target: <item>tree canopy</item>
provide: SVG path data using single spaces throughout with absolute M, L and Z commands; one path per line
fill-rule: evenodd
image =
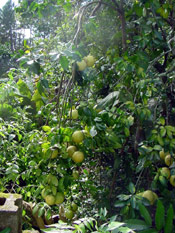
M 174 217 L 175 201 L 174 197 L 175 177 L 175 93 L 174 89 L 175 53 L 175 12 L 173 0 L 131 0 L 105 0 L 77 1 L 71 0 L 31 1 L 24 0 L 15 8 L 10 0 L 1 11 L 0 19 L 3 26 L 0 30 L 0 48 L 4 49 L 8 48 L 14 64 L 8 64 L 9 70 L 2 75 L 0 90 L 1 99 L 0 107 L 1 147 L 0 190 L 4 192 L 11 192 L 22 193 L 24 201 L 33 203 L 32 209 L 35 220 L 41 219 L 40 224 L 28 220 L 26 211 L 23 228 L 38 227 L 42 229 L 48 222 L 55 223 L 52 216 L 58 214 L 60 220 L 67 222 L 67 227 L 75 232 L 162 232 L 169 233 L 174 232 Z M 19 29 L 30 28 L 31 36 L 28 40 L 11 33 L 16 29 L 17 24 Z M 50 231 L 63 227 L 60 222 L 50 227 Z

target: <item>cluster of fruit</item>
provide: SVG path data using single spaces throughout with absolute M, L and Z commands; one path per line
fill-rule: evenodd
M 171 175 L 171 172 L 169 168 L 173 163 L 173 159 L 169 152 L 164 152 L 164 150 L 162 150 L 162 152 L 161 150 L 159 154 L 161 159 L 162 160 L 163 160 L 168 167 L 162 167 L 160 171 L 160 175 L 161 175 L 159 178 L 160 180 L 161 176 L 168 178 L 166 179 L 169 179 L 170 183 L 174 188 L 175 186 L 175 175 Z
M 85 70 L 86 67 L 92 67 L 95 63 L 95 58 L 91 55 L 87 55 L 89 56 L 84 57 L 82 61 L 78 62 L 77 61 L 78 70 L 81 71 Z
M 72 157 L 72 160 L 76 163 L 81 163 L 84 159 L 84 153 L 80 151 L 78 151 L 76 146 L 72 145 L 70 145 L 67 149 L 68 154 L 71 159 Z M 77 144 L 81 143 L 83 141 L 84 137 L 84 133 L 80 130 L 79 131 L 75 131 L 72 135 L 72 141 Z
M 72 145 L 71 145 L 67 148 L 67 152 L 70 158 L 76 163 L 81 163 L 84 159 L 84 153 L 80 151 L 78 151 L 76 146 Z M 76 144 L 80 144 L 84 139 L 84 132 L 80 130 L 76 131 L 72 134 L 72 141 Z M 75 109 L 69 112 L 69 114 L 70 118 L 74 119 L 78 119 L 78 111 Z
M 56 176 L 55 176 L 51 174 L 50 173 L 47 177 L 46 182 L 47 180 L 47 184 L 42 191 L 41 194 L 47 204 L 51 206 L 56 204 L 60 204 L 63 203 L 64 199 L 64 195 L 63 193 L 58 191 L 59 182 Z
M 62 204 L 63 203 L 65 198 L 64 193 L 62 190 L 64 190 L 63 183 L 64 178 L 61 178 L 59 181 L 56 176 L 50 173 L 49 173 L 46 178 L 44 187 L 42 190 L 41 195 L 45 201 L 49 206 L 58 205 L 60 205 L 59 207 L 59 212 L 60 217 L 64 220 L 73 218 L 78 208 L 77 204 L 73 202 L 68 205 L 66 203 L 66 210 Z M 78 150 L 78 145 L 83 142 L 84 138 L 84 137 L 88 132 L 85 130 L 78 130 L 73 132 L 72 137 L 72 145 L 69 145 L 64 154 L 66 155 L 62 158 L 66 158 L 70 157 L 75 163 L 79 163 L 83 162 L 84 158 L 84 154 L 82 151 Z M 59 148 L 55 147 L 54 148 L 50 148 L 51 153 L 50 154 L 50 159 L 56 159 L 60 153 L 61 152 Z M 79 118 L 78 112 L 76 109 L 72 109 L 69 113 L 70 120 L 71 119 L 75 120 Z M 77 180 L 79 177 L 79 172 L 75 169 L 73 169 L 72 174 L 73 179 Z
M 41 193 L 42 196 L 47 204 L 51 206 L 54 205 L 59 205 L 62 210 L 62 217 L 67 219 L 71 219 L 73 218 L 76 211 L 77 211 L 78 207 L 75 203 L 70 204 L 68 208 L 67 209 L 63 211 L 63 206 L 59 204 L 62 204 L 65 198 L 64 193 L 59 190 L 63 189 L 59 186 L 61 185 L 60 181 L 58 181 L 57 177 L 51 174 L 51 173 L 47 176 L 46 180 L 46 184 Z M 68 146 L 67 151 L 68 156 L 76 163 L 81 163 L 84 159 L 84 154 L 81 150 L 80 152 L 77 148 L 77 145 L 81 143 L 84 139 L 84 134 L 87 133 L 82 130 L 76 130 L 72 135 L 72 142 L 75 144 L 73 145 Z M 78 119 L 78 112 L 75 108 L 69 112 L 69 117 L 72 119 Z M 56 148 L 54 148 L 51 153 L 51 154 L 50 158 L 53 159 L 57 158 L 60 153 L 60 151 Z M 72 175 L 74 179 L 78 179 L 79 175 L 79 171 L 73 170 Z
M 67 219 L 71 220 L 74 216 L 78 208 L 77 204 L 73 202 L 66 208 L 66 211 L 64 208 L 61 204 L 62 204 L 65 198 L 64 193 L 57 190 L 61 189 L 60 188 L 60 185 L 58 180 L 57 177 L 51 174 L 50 173 L 47 177 L 46 182 L 47 180 L 47 184 L 42 191 L 41 194 L 45 201 L 49 206 L 56 205 L 60 205 L 59 210 L 60 219 L 65 220 Z M 73 178 L 75 175 L 77 179 L 77 175 L 76 171 L 73 171 Z M 60 211 L 61 209 L 61 213 Z
M 76 212 L 78 209 L 78 207 L 76 203 L 72 202 L 65 210 L 63 205 L 60 205 L 59 210 L 59 214 L 60 220 L 65 221 L 67 220 L 65 219 L 71 220 L 74 216 Z

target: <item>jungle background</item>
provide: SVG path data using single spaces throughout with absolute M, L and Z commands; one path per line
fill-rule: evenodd
M 0 11 L 0 138 L 0 192 L 9 192 L 22 194 L 25 205 L 23 211 L 23 230 L 32 229 L 37 229 L 43 232 L 57 232 L 64 228 L 64 232 L 133 232 L 152 233 L 163 232 L 168 233 L 175 232 L 175 162 L 175 60 L 175 0 L 34 0 L 20 0 L 17 7 L 9 0 Z M 83 154 L 83 158 L 77 160 L 67 152 L 70 145 Z M 77 131 L 84 135 L 78 143 L 72 136 Z M 26 39 L 25 30 L 30 30 L 30 36 Z M 86 62 L 89 55 L 92 61 L 91 66 Z M 79 65 L 83 60 L 85 67 L 81 69 Z

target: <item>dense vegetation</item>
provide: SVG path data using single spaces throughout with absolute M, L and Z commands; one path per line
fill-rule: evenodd
M 67 223 L 73 232 L 161 232 L 170 233 L 175 231 L 173 226 L 175 205 L 175 85 L 174 79 L 175 75 L 175 11 L 174 0 L 99 0 L 79 1 L 69 0 L 31 1 L 24 0 L 14 9 L 12 5 L 13 19 L 4 21 L 3 12 L 10 7 L 3 8 L 0 19 L 5 25 L 0 32 L 0 41 L 1 57 L 6 49 L 14 64 L 7 63 L 0 80 L 0 134 L 1 138 L 0 147 L 1 151 L 0 156 L 0 192 L 13 192 L 22 194 L 24 201 L 29 203 L 35 217 L 36 224 L 24 207 L 24 230 L 33 227 L 44 228 L 44 224 L 53 222 L 53 215 L 59 215 L 59 219 Z M 14 26 L 17 21 L 20 28 L 30 28 L 32 37 L 28 40 L 12 39 L 11 30 Z M 49 231 L 54 231 L 62 225 L 56 224 Z M 6 5 L 12 4 L 10 0 Z

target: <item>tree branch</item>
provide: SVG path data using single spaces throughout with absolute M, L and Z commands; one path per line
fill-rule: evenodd
M 113 9 L 113 6 L 107 3 L 102 2 L 102 0 L 98 1 L 91 2 L 89 3 L 84 6 L 82 6 L 79 10 L 78 25 L 77 30 L 73 39 L 73 43 L 75 43 L 76 45 L 77 38 L 81 28 L 81 24 L 84 13 L 86 9 L 90 6 L 94 4 L 99 4 L 99 3 L 107 6 Z
M 99 1 L 99 2 L 93 10 L 90 16 L 91 16 L 91 17 L 95 15 L 96 11 L 100 8 L 102 4 L 102 0 Z
M 119 14 L 122 14 L 122 12 L 119 5 L 116 1 L 117 0 L 112 0 L 112 1 L 116 7 L 116 11 L 117 10 Z
M 126 42 L 126 25 L 125 14 L 123 6 L 124 5 L 124 1 L 122 0 L 120 0 L 120 7 L 119 4 L 115 1 L 117 0 L 112 0 L 112 1 L 116 7 L 116 9 L 119 15 L 121 22 L 122 38 L 122 42 L 123 50 L 126 50 L 127 45 Z
M 109 195 L 109 199 L 111 199 L 113 191 L 114 191 L 116 179 L 118 170 L 116 169 L 115 168 L 114 172 L 111 185 Z M 124 150 L 129 140 L 129 136 L 127 139 L 126 137 L 126 140 L 122 147 L 120 152 L 119 155 L 122 156 L 124 152 Z
M 115 1 L 117 0 L 112 0 L 113 4 L 114 3 L 116 11 L 118 12 L 121 22 L 122 38 L 122 42 L 123 50 L 127 49 L 126 48 L 126 24 L 124 8 L 123 9 L 124 2 L 125 1 L 121 0 L 121 6 Z M 91 2 L 87 4 L 86 5 L 81 7 L 79 11 L 78 24 L 77 30 L 73 39 L 73 43 L 77 44 L 77 40 L 79 32 L 80 32 L 82 20 L 85 10 L 90 6 L 94 4 L 102 4 L 107 6 L 113 9 L 113 6 L 109 4 L 104 2 L 102 0 Z

